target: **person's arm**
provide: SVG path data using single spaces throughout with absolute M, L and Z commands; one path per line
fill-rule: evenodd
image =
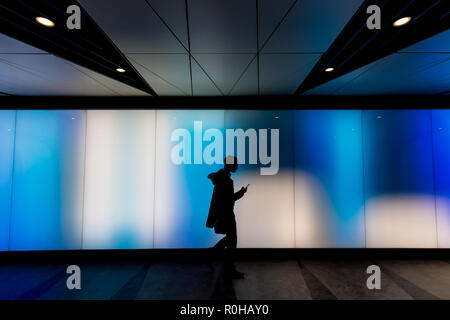
M 247 189 L 249 185 L 245 186 L 247 187 L 242 187 L 238 192 L 234 193 L 234 201 L 236 201 L 243 197 L 244 195 L 247 191 Z

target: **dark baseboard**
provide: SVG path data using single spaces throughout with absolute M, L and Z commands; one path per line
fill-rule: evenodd
M 208 249 L 140 249 L 138 250 L 75 250 L 53 251 L 16 251 L 0 252 L 0 263 L 36 263 L 96 261 L 101 262 L 124 261 L 148 261 L 155 260 L 192 262 L 205 260 L 211 258 L 211 251 Z M 450 259 L 450 249 L 344 249 L 338 248 L 328 249 L 271 249 L 265 248 L 245 249 L 241 248 L 236 250 L 235 255 L 235 259 L 244 260 L 309 259 L 342 260 L 389 259 Z
M 60 96 L 5 96 L 0 98 L 0 107 L 4 109 L 243 109 L 260 110 L 267 109 L 271 110 L 286 109 L 295 110 L 308 109 L 334 109 L 338 110 L 347 109 L 450 109 L 450 95 L 381 95 L 377 96 L 240 96 L 218 97 L 131 97 L 124 96 L 120 97 Z

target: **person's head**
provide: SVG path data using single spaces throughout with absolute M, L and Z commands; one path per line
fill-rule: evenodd
M 224 160 L 224 169 L 229 172 L 233 172 L 234 174 L 238 168 L 238 161 L 237 157 L 233 156 L 229 155 L 231 156 L 227 156 Z

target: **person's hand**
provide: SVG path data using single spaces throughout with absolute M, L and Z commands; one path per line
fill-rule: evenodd
M 249 185 L 245 186 L 247 187 L 242 187 L 240 191 L 244 194 L 246 193 Z

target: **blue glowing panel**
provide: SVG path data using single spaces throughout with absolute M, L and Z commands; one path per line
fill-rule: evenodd
M 435 179 L 436 187 L 436 197 L 438 246 L 441 248 L 450 248 L 450 161 L 450 110 L 432 110 L 432 117 L 433 142 L 434 152 Z
M 11 250 L 50 250 L 81 249 L 84 159 L 85 139 L 85 111 L 17 111 L 17 117 L 14 168 L 13 200 L 12 207 L 10 246 Z
M 296 247 L 353 247 L 358 248 L 365 247 L 364 218 L 363 179 L 361 123 L 361 111 L 357 110 L 341 111 L 313 111 L 304 110 L 295 112 L 295 212 L 296 234 Z
M 157 122 L 156 141 L 155 200 L 155 219 L 154 240 L 155 248 L 199 248 L 212 246 L 219 238 L 212 230 L 205 227 L 207 217 L 213 189 L 213 185 L 207 177 L 209 173 L 216 171 L 223 165 L 206 163 L 204 155 L 207 148 L 215 139 L 207 141 L 207 133 L 214 133 L 208 129 L 214 129 L 215 134 L 222 134 L 224 123 L 224 110 L 158 110 L 156 116 Z M 200 124 L 194 129 L 195 123 Z
M 235 192 L 250 183 L 248 190 L 244 197 L 235 203 L 234 211 L 236 216 L 238 236 L 238 247 L 295 248 L 294 223 L 293 151 L 293 126 L 292 111 L 280 110 L 249 111 L 245 110 L 225 110 L 225 126 L 228 136 L 230 132 L 234 133 L 234 148 L 230 149 L 238 159 L 240 164 L 237 172 L 231 175 L 234 181 Z M 239 137 L 239 129 L 246 134 Z M 239 140 L 244 147 L 239 148 Z
M 365 191 L 366 231 L 367 247 L 418 248 L 437 247 L 435 199 L 433 176 L 431 125 L 431 110 L 368 110 L 363 112 L 363 131 Z
M 153 229 L 155 142 L 155 110 L 89 110 L 87 114 L 86 163 L 83 232 L 83 249 L 144 249 L 153 247 Z
M 15 117 L 16 111 L 0 111 L 0 148 L 1 152 L 0 163 L 0 251 L 4 251 L 8 250 L 11 203 L 11 196 L 13 160 L 14 147 Z

